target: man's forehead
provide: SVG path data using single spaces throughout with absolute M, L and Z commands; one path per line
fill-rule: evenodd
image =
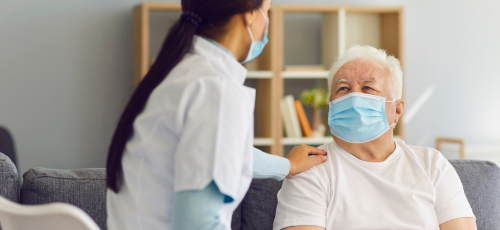
M 389 75 L 387 69 L 379 63 L 375 61 L 367 59 L 355 59 L 344 64 L 337 72 L 334 77 L 334 84 L 343 83 L 348 83 L 353 80 L 365 82 L 376 82 L 376 79 L 379 79 L 385 75 Z

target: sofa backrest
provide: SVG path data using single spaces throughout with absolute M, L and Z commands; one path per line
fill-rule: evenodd
M 496 230 L 500 229 L 500 168 L 495 164 L 489 161 L 467 160 L 450 160 L 450 162 L 458 173 L 464 188 L 465 193 L 476 217 L 476 223 L 479 230 L 496 229 Z
M 21 204 L 41 204 L 55 202 L 64 202 L 78 206 L 90 215 L 102 229 L 106 229 L 106 194 L 105 169 L 57 170 L 52 169 L 34 168 L 24 174 L 24 181 L 21 191 Z M 465 193 L 477 219 L 478 230 L 485 230 L 500 229 L 500 168 L 491 162 L 472 160 L 449 160 L 456 170 L 463 184 Z M 232 230 L 272 230 L 277 203 L 277 194 L 283 183 L 272 179 L 254 179 L 244 199 L 233 215 Z
M 32 168 L 23 175 L 24 180 L 21 189 L 20 203 L 28 205 L 33 205 L 57 202 L 69 203 L 78 207 L 85 211 L 97 224 L 103 230 L 107 230 L 106 221 L 107 216 L 106 207 L 106 175 L 105 169 L 90 169 L 68 170 L 62 170 L 39 168 Z
M 462 182 L 464 189 L 466 195 L 476 217 L 476 221 L 478 230 L 500 230 L 500 168 L 495 164 L 489 161 L 469 160 L 450 160 L 450 162 L 456 170 Z M 241 212 L 241 228 L 236 230 L 260 229 L 258 230 L 272 230 L 273 220 L 274 220 L 277 203 L 277 193 L 281 187 L 282 183 L 271 179 L 261 179 L 259 180 L 253 180 L 249 190 L 242 203 Z
M 277 181 L 273 179 L 254 179 L 251 184 L 249 189 L 245 197 L 240 205 L 240 210 L 236 209 L 235 213 L 239 211 L 240 218 L 237 218 L 237 215 L 233 214 L 232 230 L 272 230 L 273 222 L 274 221 L 276 208 L 278 203 L 277 198 L 277 192 L 282 188 L 282 181 Z M 240 229 L 236 227 L 240 225 Z
M 19 202 L 19 178 L 17 169 L 13 162 L 7 156 L 0 152 L 0 195 L 10 200 L 15 202 Z
M 17 169 L 14 163 L 10 159 L 9 157 L 2 153 L 0 153 L 0 196 L 4 197 L 9 200 L 15 202 L 19 202 L 19 178 Z M 2 229 L 0 226 L 0 230 Z M 1 222 L 0 225 L 1 227 Z

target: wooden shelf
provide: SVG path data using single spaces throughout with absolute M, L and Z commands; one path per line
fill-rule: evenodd
M 329 71 L 283 71 L 282 73 L 282 77 L 285 79 L 327 79 L 327 78 Z
M 331 137 L 325 136 L 327 137 L 311 138 L 283 138 L 282 140 L 282 144 L 285 145 L 299 145 L 303 144 L 310 145 L 322 145 L 329 142 L 333 141 L 333 138 Z
M 273 77 L 273 73 L 270 71 L 248 71 L 247 75 L 247 79 L 271 79 Z
M 272 138 L 254 138 L 254 143 L 253 141 L 254 146 L 270 146 L 274 143 L 273 142 Z

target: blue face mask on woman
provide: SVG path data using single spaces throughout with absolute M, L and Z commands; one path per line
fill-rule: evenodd
M 242 63 L 243 64 L 244 64 L 252 60 L 261 54 L 265 46 L 268 42 L 268 34 L 269 20 L 265 15 L 261 8 L 258 9 L 266 21 L 266 28 L 262 38 L 261 41 L 255 41 L 253 35 L 249 26 L 247 26 L 247 29 L 249 33 L 250 37 L 252 41 L 249 52 L 246 58 Z
M 389 126 L 388 123 L 385 110 L 385 103 L 395 101 L 386 101 L 385 98 L 373 95 L 361 93 L 351 93 L 347 95 L 330 102 L 329 106 L 328 123 L 332 134 L 345 141 L 351 143 L 363 143 L 375 140 L 391 128 L 395 123 Z

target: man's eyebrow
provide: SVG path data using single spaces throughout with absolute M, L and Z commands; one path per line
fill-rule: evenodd
M 348 83 L 346 79 L 338 79 L 335 83 L 337 84 L 342 83 Z
M 373 78 L 366 78 L 368 79 L 363 79 L 363 82 L 374 82 L 375 84 L 376 80 Z

